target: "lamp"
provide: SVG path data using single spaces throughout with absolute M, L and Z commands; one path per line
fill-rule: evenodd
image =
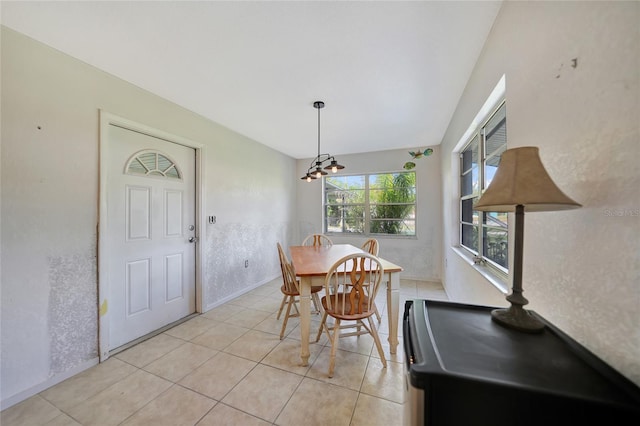
M 318 155 L 312 160 L 311 164 L 306 173 L 301 179 L 305 180 L 309 182 L 328 174 L 325 170 L 330 170 L 334 173 L 341 169 L 344 169 L 344 166 L 340 165 L 334 157 L 328 154 L 320 154 L 320 109 L 326 105 L 321 101 L 316 101 L 312 104 L 318 111 Z M 330 161 L 330 164 L 323 168 L 323 164 Z
M 522 277 L 524 222 L 524 212 L 567 210 L 581 207 L 581 205 L 564 194 L 551 179 L 540 160 L 537 147 L 523 147 L 506 150 L 502 155 L 499 166 L 491 183 L 473 208 L 479 211 L 502 212 L 516 212 L 514 258 L 512 278 L 512 293 L 505 298 L 512 304 L 509 308 L 496 309 L 491 312 L 493 320 L 507 327 L 530 333 L 542 331 L 545 325 L 523 308 L 529 301 L 522 295 Z

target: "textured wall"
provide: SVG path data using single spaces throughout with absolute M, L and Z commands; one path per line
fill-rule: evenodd
M 452 249 L 457 237 L 457 158 L 450 153 L 502 75 L 506 75 L 507 121 L 508 147 L 537 146 L 548 172 L 563 191 L 584 206 L 578 210 L 527 214 L 525 220 L 523 284 L 529 307 L 541 314 L 635 382 L 640 383 L 640 203 L 638 159 L 640 155 L 640 73 L 638 68 L 640 63 L 640 2 L 505 2 L 452 120 L 442 145 L 444 209 L 444 281 L 449 297 L 464 302 L 506 305 L 503 295 Z
M 206 225 L 200 236 L 200 243 L 204 245 L 202 296 L 204 309 L 233 294 L 238 294 L 278 275 L 276 241 L 288 244 L 295 221 L 295 160 L 246 138 L 156 96 L 3 27 L 1 38 L 2 69 L 1 248 L 1 397 L 3 407 L 16 402 L 95 362 L 98 354 L 97 267 L 96 259 L 99 185 L 99 113 L 101 109 L 116 115 L 205 145 L 202 213 L 217 216 L 216 225 Z M 274 166 L 266 177 L 256 172 L 264 163 Z M 244 260 L 249 260 L 249 268 L 244 268 Z
M 239 290 L 249 289 L 248 283 L 254 284 L 263 283 L 281 274 L 277 256 L 276 242 L 280 242 L 284 246 L 288 246 L 291 239 L 291 231 L 292 225 L 288 223 L 279 223 L 265 226 L 250 224 L 233 223 L 228 225 L 218 226 L 212 225 L 207 228 L 207 236 L 208 244 L 205 256 L 206 260 L 206 273 L 204 289 L 206 296 L 204 302 L 205 308 L 212 307 L 217 303 L 237 294 Z M 245 268 L 245 259 L 249 266 Z
M 97 332 L 96 309 L 95 305 L 97 297 L 95 258 L 90 249 L 89 255 L 83 258 L 79 254 L 68 257 L 56 256 L 49 258 L 49 282 L 48 331 L 51 362 L 50 371 L 51 376 L 67 371 L 78 365 L 95 358 L 99 354 L 96 345 Z
M 226 144 L 210 153 L 207 169 L 210 184 L 207 188 L 207 206 L 205 215 L 216 215 L 216 223 L 205 225 L 206 240 L 202 241 L 205 249 L 203 293 L 203 306 L 205 311 L 231 296 L 272 279 L 280 274 L 276 241 L 286 246 L 290 244 L 296 215 L 295 172 L 295 160 L 262 146 L 248 146 L 244 143 Z M 269 164 L 269 173 L 256 172 L 264 169 L 265 164 Z M 248 268 L 243 267 L 248 260 Z

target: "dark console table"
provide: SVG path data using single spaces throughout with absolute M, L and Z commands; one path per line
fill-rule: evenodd
M 498 426 L 545 425 L 640 425 L 640 388 L 624 377 L 582 346 L 538 315 L 546 326 L 543 332 L 536 334 L 521 333 L 492 322 L 490 312 L 494 308 L 437 301 L 415 300 L 406 302 L 403 321 L 403 329 L 406 375 L 405 424 L 434 426 L 445 425 L 471 426 L 476 425 Z

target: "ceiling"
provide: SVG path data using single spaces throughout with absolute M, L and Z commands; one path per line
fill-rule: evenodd
M 246 136 L 295 158 L 315 158 L 318 147 L 318 111 L 312 106 L 315 100 L 325 101 L 326 106 L 321 111 L 321 152 L 335 155 L 397 149 L 414 149 L 439 144 L 442 138 L 500 7 L 501 1 L 282 1 L 196 1 L 18 2 L 2 1 L 0 13 L 2 24 L 166 99 Z

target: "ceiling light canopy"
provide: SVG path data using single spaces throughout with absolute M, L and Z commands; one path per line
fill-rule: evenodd
M 324 175 L 329 174 L 324 170 L 330 170 L 334 173 L 341 169 L 344 169 L 344 166 L 340 165 L 334 157 L 329 154 L 320 154 L 320 109 L 325 107 L 324 101 L 316 101 L 312 104 L 318 111 L 318 154 L 312 161 L 305 175 L 300 178 L 309 182 L 313 180 L 320 178 Z M 322 166 L 329 161 L 329 164 L 324 167 Z

